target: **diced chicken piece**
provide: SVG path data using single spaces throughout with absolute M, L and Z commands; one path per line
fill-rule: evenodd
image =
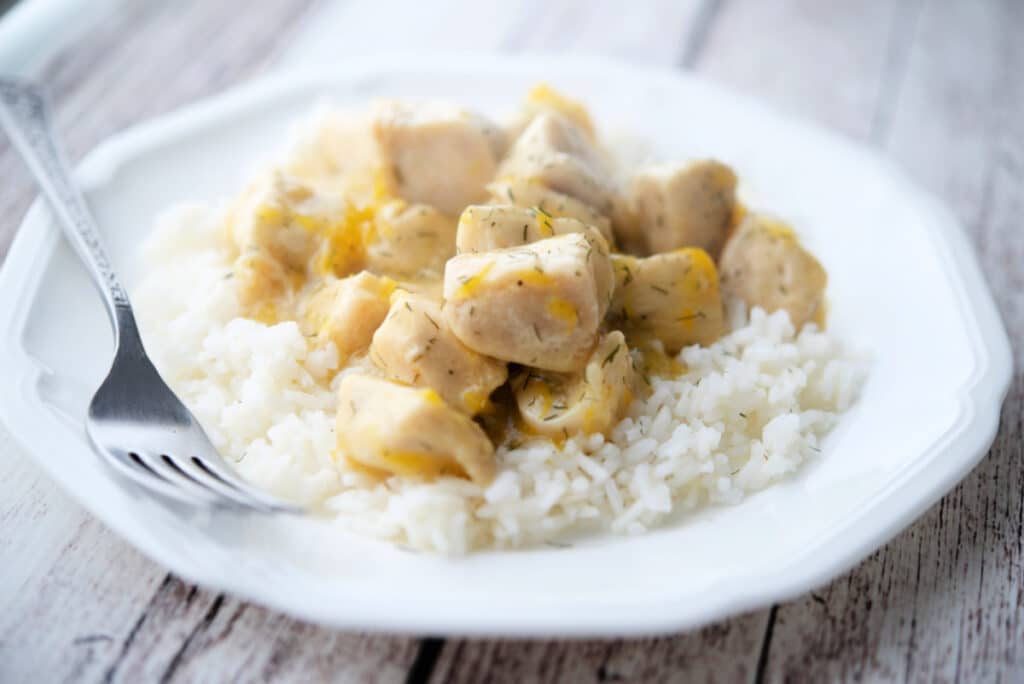
M 609 324 L 624 331 L 632 347 L 644 346 L 653 339 L 660 340 L 669 353 L 674 354 L 686 345 L 697 344 L 708 345 L 719 338 L 724 328 L 724 317 L 717 270 L 709 255 L 702 249 L 688 248 L 642 258 L 616 254 L 611 257 L 617 283 L 608 315 Z
M 459 220 L 456 238 L 457 252 L 461 254 L 488 251 L 524 245 L 559 235 L 575 233 L 585 233 L 604 239 L 596 229 L 574 219 L 556 218 L 537 208 L 527 209 L 513 206 L 487 205 L 471 205 L 464 210 Z
M 535 117 L 515 142 L 499 170 L 499 179 L 513 178 L 537 183 L 554 191 L 567 195 L 593 207 L 599 214 L 610 215 L 614 199 L 614 187 L 610 171 L 600 152 L 581 129 L 565 117 L 554 113 L 542 113 Z
M 313 293 L 302 307 L 301 323 L 305 334 L 316 335 L 321 342 L 333 341 L 343 362 L 349 357 L 368 348 L 375 332 L 388 314 L 390 297 L 395 288 L 395 283 L 391 279 L 379 277 L 364 271 L 357 275 L 337 280 L 330 280 Z
M 489 204 L 506 204 L 526 208 L 537 208 L 555 218 L 572 218 L 598 229 L 610 245 L 614 244 L 611 222 L 608 217 L 601 214 L 589 205 L 575 198 L 550 189 L 536 180 L 532 181 L 511 178 L 494 181 L 487 186 L 490 195 Z
M 250 308 L 258 304 L 270 304 L 269 300 L 299 288 L 311 271 L 321 275 L 347 275 L 361 268 L 362 257 L 360 225 L 352 219 L 350 206 L 316 195 L 309 186 L 283 174 L 277 173 L 266 176 L 251 186 L 228 212 L 225 223 L 228 239 L 237 249 L 239 254 L 233 266 L 236 290 L 243 305 Z
M 511 383 L 521 418 L 528 431 L 539 435 L 568 437 L 577 433 L 607 432 L 615 425 L 633 399 L 633 371 L 630 354 L 623 334 L 619 331 L 613 331 L 602 337 L 592 352 L 582 373 L 572 375 L 545 373 L 527 369 L 514 378 Z
M 399 291 L 393 295 L 389 312 L 386 319 L 373 336 L 369 354 L 371 359 L 389 379 L 408 385 L 434 388 L 450 406 L 473 416 L 484 408 L 491 393 L 507 379 L 507 368 L 504 363 L 479 354 L 463 345 L 449 329 L 439 303 L 425 296 Z
M 380 148 L 382 158 L 389 164 L 397 194 L 410 202 L 429 204 L 450 215 L 455 215 L 468 204 L 481 201 L 486 195 L 485 186 L 493 177 L 503 148 L 503 133 L 485 119 L 466 110 L 442 103 L 409 103 L 387 102 L 381 104 L 376 113 L 373 134 Z
M 798 329 L 809 321 L 824 325 L 824 293 L 827 283 L 827 274 L 817 259 L 804 249 L 791 229 L 779 222 L 763 216 L 748 215 L 725 245 L 720 262 L 723 294 L 741 299 L 750 307 L 759 306 L 770 312 L 782 309 L 787 311 L 794 326 Z
M 546 84 L 541 83 L 530 90 L 524 102 L 522 112 L 508 129 L 508 137 L 513 139 L 519 136 L 525 128 L 539 113 L 557 113 L 568 119 L 582 131 L 591 140 L 595 140 L 595 131 L 593 123 L 586 108 L 582 103 L 564 96 Z
M 365 257 L 367 270 L 398 278 L 440 278 L 445 262 L 455 254 L 455 239 L 456 221 L 431 206 L 422 204 L 408 204 L 402 200 L 394 200 L 383 205 L 376 213 L 373 236 L 367 240 Z
M 226 226 L 230 241 L 242 252 L 260 250 L 289 270 L 304 271 L 315 253 L 323 246 L 327 232 L 331 225 L 340 221 L 344 214 L 343 207 L 331 203 L 316 195 L 310 186 L 280 173 L 273 173 L 254 183 L 228 212 Z
M 496 469 L 493 446 L 483 431 L 471 418 L 447 405 L 434 389 L 406 387 L 383 379 L 361 374 L 348 374 L 340 382 L 336 431 L 339 452 L 356 463 L 400 476 L 417 476 L 430 478 L 443 475 L 466 476 L 477 484 L 486 485 L 493 479 Z
M 249 310 L 262 304 L 267 304 L 287 291 L 293 279 L 280 263 L 268 254 L 267 250 L 256 247 L 249 247 L 235 259 L 232 268 L 232 276 L 240 303 Z
M 594 234 L 575 233 L 546 239 L 525 246 L 474 254 L 463 254 L 450 259 L 445 270 L 445 317 L 454 334 L 467 346 L 482 354 L 547 370 L 572 371 L 582 367 L 593 345 L 611 297 L 613 278 L 606 242 Z
M 622 243 L 649 253 L 665 252 L 684 247 L 701 247 L 716 259 L 724 243 L 731 225 L 736 202 L 735 193 L 737 178 L 729 167 L 714 160 L 703 160 L 684 165 L 669 164 L 649 167 L 636 175 L 632 182 L 630 195 L 633 215 L 630 219 L 616 222 L 616 229 L 622 231 L 618 236 Z
M 314 187 L 319 195 L 345 198 L 359 206 L 366 206 L 393 192 L 390 170 L 372 133 L 373 123 L 369 113 L 332 110 L 320 111 L 313 120 L 299 130 L 283 166 L 287 172 Z

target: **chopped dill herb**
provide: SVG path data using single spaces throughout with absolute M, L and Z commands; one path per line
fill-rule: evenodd
M 652 289 L 664 295 L 668 295 L 670 292 L 666 289 L 656 285 L 651 284 L 651 289 Z
M 621 345 L 617 345 L 608 355 L 602 362 L 602 367 L 612 362 L 615 357 L 620 349 Z

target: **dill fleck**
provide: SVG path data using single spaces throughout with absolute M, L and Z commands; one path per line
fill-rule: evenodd
M 546 422 L 553 420 L 559 417 L 561 415 L 557 413 L 553 413 L 543 418 L 543 421 Z
M 536 323 L 535 322 L 532 326 L 536 337 L 538 341 L 542 341 L 542 337 L 540 333 L 539 329 Z
M 411 305 L 407 302 L 405 302 L 404 305 L 407 310 L 411 312 L 412 310 L 412 309 Z
M 670 292 L 666 289 L 656 285 L 651 284 L 651 289 L 652 289 L 664 295 L 668 295 Z
M 506 191 L 509 198 L 513 203 L 516 201 L 515 197 L 511 189 L 512 188 L 507 188 Z
M 528 234 L 528 226 L 529 225 L 525 224 L 523 226 L 522 239 L 524 243 L 527 241 L 528 237 L 527 232 Z
M 743 412 L 739 412 L 739 416 L 745 419 L 748 418 L 747 414 Z
M 619 351 L 621 345 L 617 345 L 608 355 L 602 362 L 602 367 L 612 362 L 615 357 Z
M 433 318 L 428 314 L 424 312 L 424 315 L 431 324 L 438 330 L 440 329 L 439 326 Z

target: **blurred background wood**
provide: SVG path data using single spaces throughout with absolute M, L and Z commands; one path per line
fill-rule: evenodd
M 652 639 L 577 642 L 448 640 L 352 634 L 327 630 L 185 584 L 125 545 L 49 482 L 0 429 L 0 681 L 505 681 L 849 680 L 1024 681 L 1024 635 L 1022 581 L 1024 506 L 1024 353 L 1015 348 L 1017 370 L 993 450 L 969 477 L 909 529 L 846 575 L 808 596 L 686 634 Z M 1013 340 L 1024 339 L 1024 77 L 1024 4 L 1015 0 L 956 2 L 941 0 L 864 0 L 854 3 L 801 0 L 658 0 L 627 5 L 610 0 L 511 0 L 503 3 L 312 0 L 221 1 L 183 0 L 174 3 L 126 2 L 71 44 L 51 55 L 34 75 L 54 87 L 61 127 L 75 158 L 115 131 L 280 65 L 315 62 L 386 50 L 478 50 L 598 53 L 645 64 L 692 70 L 875 146 L 948 202 L 969 229 Z M 0 258 L 35 192 L 9 147 L 0 141 Z M 308 28 L 326 23 L 337 28 L 326 41 Z

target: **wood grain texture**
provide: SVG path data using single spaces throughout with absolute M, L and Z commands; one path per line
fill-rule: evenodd
M 5 560 L 0 582 L 0 681 L 190 681 L 202 678 L 256 680 L 275 677 L 296 681 L 330 673 L 349 681 L 389 679 L 401 681 L 416 652 L 417 641 L 330 633 L 184 584 L 136 552 L 72 502 L 19 453 L 8 434 L 0 428 L 0 554 Z M 191 0 L 177 4 L 127 3 L 123 11 L 48 66 L 42 76 L 55 93 L 56 114 L 73 158 L 105 137 L 133 123 L 221 89 L 270 64 L 312 2 L 305 1 L 261 2 L 259 12 L 241 12 L 248 3 Z M 0 255 L 5 249 L 34 193 L 27 174 L 6 143 L 0 149 Z M 312 632 L 321 632 L 321 639 L 309 639 Z
M 784 679 L 811 668 L 829 677 L 846 679 L 881 677 L 914 681 L 1020 681 L 1024 674 L 1024 640 L 1021 543 L 1024 506 L 1022 350 L 1019 341 L 1024 338 L 1024 226 L 1024 85 L 1019 75 L 1024 67 L 1020 28 L 1024 23 L 1024 5 L 1012 1 L 987 3 L 926 3 L 915 21 L 901 85 L 895 90 L 888 127 L 878 140 L 912 175 L 945 199 L 968 228 L 1015 346 L 1016 374 L 1002 414 L 1002 426 L 989 455 L 967 479 L 905 533 L 821 593 L 822 603 L 808 599 L 780 608 L 768 665 L 772 678 Z
M 95 681 L 506 681 L 980 680 L 1024 680 L 1024 632 L 1022 598 L 1024 353 L 1016 346 L 1017 372 L 992 454 L 961 485 L 908 530 L 845 576 L 806 597 L 687 634 L 655 639 L 574 642 L 431 640 L 349 634 L 319 628 L 182 583 L 139 555 L 70 502 L 29 463 L 0 428 L 0 557 L 19 559 L 0 570 L 0 681 L 68 680 Z M 682 65 L 885 149 L 916 178 L 946 199 L 969 228 L 1013 340 L 1024 338 L 1024 93 L 1024 4 L 1013 0 L 953 3 L 940 0 L 864 0 L 855 4 L 804 0 L 661 0 L 624 7 L 614 2 L 520 0 L 501 3 L 293 0 L 260 2 L 260 12 L 239 12 L 247 3 L 189 0 L 176 4 L 126 3 L 123 11 L 48 65 L 44 77 L 55 86 L 59 114 L 73 157 L 124 126 L 232 84 L 272 63 L 299 64 L 386 50 L 484 49 L 598 53 L 654 65 Z M 0 256 L 33 194 L 27 177 L 7 147 L 0 148 Z M 329 42 L 306 41 L 303 25 L 326 20 L 339 29 Z

